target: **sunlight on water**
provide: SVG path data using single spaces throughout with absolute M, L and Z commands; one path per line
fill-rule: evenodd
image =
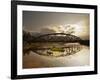
M 23 56 L 23 68 L 35 68 L 50 67 L 66 67 L 71 66 L 69 67 L 74 66 L 82 66 L 89 65 L 89 61 L 90 57 L 89 47 L 85 46 L 82 46 L 82 50 L 81 50 L 75 54 L 67 56 L 59 57 L 45 56 L 39 55 L 34 52 L 30 52 L 30 55 L 27 55 Z
M 82 49 L 82 46 L 78 43 L 71 43 L 69 44 L 67 43 L 62 46 L 58 45 L 60 46 L 53 46 L 52 48 L 39 50 L 35 51 L 37 54 L 48 56 L 58 57 L 62 56 L 66 56 L 74 54 L 78 52 Z

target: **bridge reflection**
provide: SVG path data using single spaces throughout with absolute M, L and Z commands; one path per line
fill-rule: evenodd
M 76 53 L 82 49 L 81 43 L 82 45 L 86 44 L 84 45 L 89 45 L 89 41 L 82 40 L 81 38 L 74 35 L 67 34 L 63 33 L 52 33 L 54 34 L 49 34 L 41 35 L 37 37 L 34 37 L 34 36 L 29 39 L 25 38 L 24 39 L 23 51 L 24 55 L 26 52 L 27 54 L 31 51 L 32 51 L 38 54 L 48 56 L 54 56 L 56 57 L 61 56 L 65 56 L 70 55 Z
M 41 55 L 50 56 L 57 57 L 62 56 L 66 56 L 74 54 L 78 52 L 82 49 L 82 46 L 79 44 L 70 44 L 72 45 L 68 46 L 67 45 L 63 47 L 58 46 L 50 48 L 36 48 L 38 49 L 34 48 L 36 49 L 32 48 L 31 50 L 36 53 Z

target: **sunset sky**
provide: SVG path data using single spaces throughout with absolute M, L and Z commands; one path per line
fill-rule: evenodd
M 69 30 L 71 29 L 68 29 L 69 27 L 73 28 L 72 30 L 75 32 L 72 34 L 80 37 L 83 39 L 89 39 L 89 25 L 90 27 L 89 22 L 89 14 L 71 13 L 66 13 L 62 12 L 64 13 L 60 12 L 59 13 L 55 12 L 47 12 L 31 11 L 23 11 L 23 29 L 30 32 L 30 31 L 33 32 L 37 32 L 42 33 L 40 32 L 45 33 L 56 33 L 54 32 L 58 33 L 63 32 L 65 33 Z

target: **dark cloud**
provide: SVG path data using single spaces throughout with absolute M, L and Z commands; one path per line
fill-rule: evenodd
M 49 28 L 51 28 L 51 26 L 59 25 L 57 26 L 61 25 L 65 25 L 72 24 L 70 25 L 76 24 L 80 22 L 85 22 L 80 24 L 83 24 L 79 27 L 85 27 L 83 28 L 81 29 L 85 29 L 84 30 L 80 32 L 78 29 L 79 32 L 77 32 L 79 37 L 83 37 L 83 36 L 85 37 L 86 35 L 86 37 L 90 35 L 89 32 L 89 25 L 90 27 L 89 22 L 89 14 L 81 13 L 72 13 L 58 12 L 60 13 L 56 12 L 47 12 L 33 11 L 23 11 L 23 29 L 28 30 L 26 31 L 39 32 L 46 33 L 50 33 L 55 32 Z
M 88 14 L 84 14 L 72 13 L 66 13 L 58 12 L 60 13 L 54 12 L 46 12 L 32 11 L 23 11 L 23 27 L 28 30 L 30 30 L 37 31 L 46 26 L 46 27 L 50 27 L 50 25 L 59 25 L 70 24 L 74 24 L 79 22 L 80 21 L 85 20 L 83 21 L 87 22 L 89 15 Z
M 42 28 L 40 32 L 45 33 L 55 33 L 55 31 L 47 28 L 43 28 L 43 30 Z

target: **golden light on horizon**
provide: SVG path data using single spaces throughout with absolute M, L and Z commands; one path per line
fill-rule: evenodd
M 89 28 L 88 30 L 89 26 L 88 28 L 84 22 L 79 22 L 75 24 L 71 24 L 61 25 L 55 25 L 47 28 L 49 28 L 49 29 L 54 31 L 56 33 L 63 33 L 75 35 L 81 37 L 88 36 L 89 34 Z

